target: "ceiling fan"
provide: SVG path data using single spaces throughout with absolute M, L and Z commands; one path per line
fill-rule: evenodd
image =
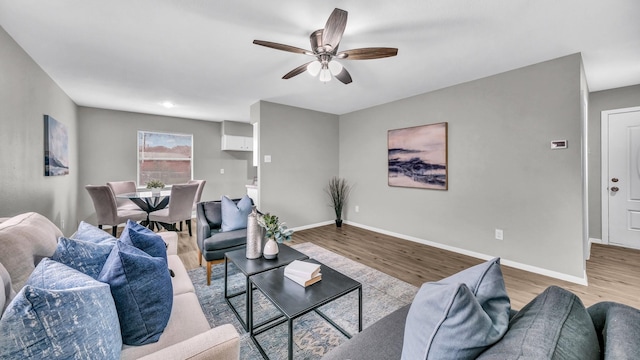
M 314 56 L 316 60 L 300 65 L 283 76 L 283 79 L 289 79 L 306 71 L 315 76 L 320 75 L 319 80 L 325 82 L 330 81 L 332 75 L 345 84 L 351 83 L 352 79 L 348 71 L 338 62 L 334 59 L 355 60 L 361 60 L 374 59 L 397 56 L 398 48 L 376 47 L 354 49 L 338 52 L 339 45 L 346 27 L 347 19 L 347 11 L 341 9 L 335 8 L 328 19 L 324 28 L 315 31 L 310 35 L 311 51 L 292 46 L 278 43 L 260 40 L 254 40 L 253 43 L 259 45 L 272 48 L 279 50 Z

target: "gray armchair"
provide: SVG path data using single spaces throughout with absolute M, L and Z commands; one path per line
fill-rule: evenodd
M 247 232 L 246 228 L 226 232 L 222 232 L 221 228 L 222 222 L 221 201 L 206 201 L 197 203 L 196 208 L 197 234 L 197 240 L 199 251 L 199 264 L 202 265 L 203 256 L 207 264 L 207 285 L 210 285 L 211 271 L 211 266 L 223 260 L 225 252 L 246 248 Z M 241 199 L 232 199 L 236 203 Z

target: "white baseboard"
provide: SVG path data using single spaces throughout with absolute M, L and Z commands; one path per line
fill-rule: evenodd
M 356 223 L 349 221 L 345 221 L 346 224 L 382 234 L 399 238 L 419 243 L 425 245 L 477 258 L 484 260 L 489 260 L 495 257 L 495 256 L 480 253 L 426 240 L 373 227 Z M 501 264 L 507 266 L 546 276 L 586 286 L 588 285 L 586 269 L 582 278 L 534 266 L 513 261 L 507 259 L 501 258 Z
M 305 230 L 309 229 L 323 226 L 333 224 L 335 224 L 335 221 L 324 221 L 326 222 L 322 222 L 308 225 L 301 226 L 299 227 L 291 228 L 292 230 L 297 231 Z
M 589 238 L 589 243 L 603 244 L 603 243 L 602 239 L 593 238 Z

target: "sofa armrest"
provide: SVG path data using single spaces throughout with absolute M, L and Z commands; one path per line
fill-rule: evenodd
M 590 315 L 594 324 L 604 359 L 640 359 L 640 348 L 637 341 L 640 337 L 640 310 L 633 308 L 629 306 L 613 302 L 600 302 L 588 308 L 589 315 Z
M 186 340 L 140 358 L 140 360 L 174 360 L 181 359 L 203 360 L 207 359 L 226 360 L 238 360 L 240 350 L 239 339 L 239 335 L 235 328 L 230 324 L 226 324 L 217 327 Z

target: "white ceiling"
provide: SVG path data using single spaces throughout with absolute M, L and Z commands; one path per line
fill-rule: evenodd
M 0 0 L 0 24 L 78 105 L 198 119 L 248 121 L 250 104 L 263 100 L 336 114 L 342 114 L 578 52 L 582 53 L 590 91 L 640 84 L 640 0 L 404 0 L 400 1 L 214 0 Z M 347 27 L 340 45 L 341 50 L 364 47 L 398 47 L 398 56 L 384 59 L 342 62 L 352 75 L 353 83 L 346 85 L 334 80 L 324 84 L 305 73 L 288 80 L 280 78 L 295 67 L 311 60 L 309 56 L 275 50 L 251 44 L 255 38 L 309 49 L 309 33 L 322 27 L 335 6 L 349 12 Z M 169 110 L 159 105 L 165 100 L 177 105 Z

